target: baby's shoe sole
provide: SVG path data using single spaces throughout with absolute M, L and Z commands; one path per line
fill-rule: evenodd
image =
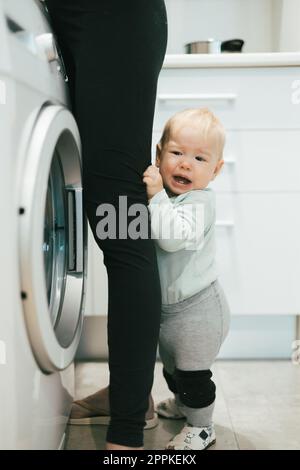
M 186 423 L 182 430 L 167 443 L 166 449 L 179 450 L 205 450 L 212 446 L 216 443 L 216 437 L 214 428 L 213 424 L 206 426 L 193 426 L 187 423 Z
M 212 446 L 216 444 L 216 440 L 213 440 L 209 445 L 208 443 L 208 447 L 207 445 L 204 450 L 206 450 L 210 448 Z
M 201 450 L 207 450 L 212 446 L 216 444 L 216 440 L 214 440 L 211 442 L 203 449 Z M 169 446 L 171 447 L 165 447 L 166 450 L 174 450 L 174 446 Z
M 110 416 L 94 416 L 96 417 L 80 418 L 70 418 L 68 424 L 71 425 L 109 425 L 110 420 Z M 157 426 L 159 421 L 158 418 L 157 413 L 154 413 L 154 414 L 153 418 L 146 420 L 146 424 L 144 428 L 144 430 L 152 429 L 153 428 Z

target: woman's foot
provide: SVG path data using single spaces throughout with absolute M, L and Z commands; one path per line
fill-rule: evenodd
M 108 386 L 81 400 L 77 400 L 73 402 L 69 420 L 69 424 L 74 425 L 89 425 L 93 424 L 104 425 L 108 425 L 110 420 L 109 392 L 109 388 Z M 154 410 L 154 404 L 151 394 L 149 397 L 149 406 L 145 418 L 146 424 L 144 429 L 151 429 L 158 425 L 158 419 L 157 414 Z
M 98 424 L 107 425 L 110 419 L 109 396 L 109 389 L 110 388 L 106 387 L 83 399 L 74 401 L 72 404 L 71 411 L 69 419 L 69 424 L 82 425 Z
M 105 450 L 142 450 L 145 448 L 141 447 L 132 447 L 124 446 L 107 442 L 106 445 Z

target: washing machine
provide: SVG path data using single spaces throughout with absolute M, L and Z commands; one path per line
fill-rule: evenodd
M 87 223 L 83 213 L 82 196 L 81 149 L 77 125 L 70 111 L 65 72 L 43 3 L 38 0 L 0 0 L 0 227 L 0 426 L 0 449 L 64 449 L 66 426 L 74 393 L 74 358 L 81 334 L 85 296 Z

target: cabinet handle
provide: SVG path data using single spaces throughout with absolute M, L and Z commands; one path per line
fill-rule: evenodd
M 213 101 L 229 101 L 236 100 L 238 95 L 234 93 L 204 93 L 200 94 L 159 94 L 158 96 L 158 100 L 160 101 L 183 100 L 203 100 L 208 101 L 206 100 Z
M 234 221 L 227 220 L 229 221 L 223 220 L 218 220 L 215 222 L 215 226 L 217 227 L 221 226 L 219 227 L 226 227 L 230 228 L 234 226 Z

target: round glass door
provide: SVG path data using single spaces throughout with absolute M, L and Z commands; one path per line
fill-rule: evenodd
M 31 135 L 25 159 L 26 163 L 21 182 L 19 242 L 20 256 L 21 291 L 25 321 L 30 342 L 34 356 L 42 370 L 49 372 L 66 368 L 74 358 L 81 334 L 83 318 L 83 308 L 85 295 L 87 222 L 83 212 L 81 160 L 80 140 L 77 125 L 72 115 L 67 109 L 60 106 L 46 106 L 41 112 Z

